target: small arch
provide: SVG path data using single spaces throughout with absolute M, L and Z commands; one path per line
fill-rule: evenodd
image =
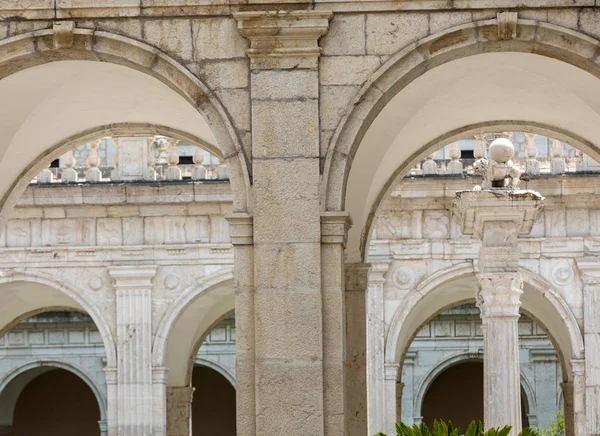
M 44 286 L 55 290 L 65 295 L 73 300 L 80 307 L 66 306 L 69 309 L 82 310 L 89 314 L 96 326 L 103 340 L 108 367 L 116 367 L 117 362 L 116 357 L 116 346 L 112 332 L 110 327 L 101 311 L 80 291 L 71 285 L 43 272 L 31 270 L 20 270 L 16 269 L 5 273 L 0 276 L 0 295 L 2 292 L 1 285 L 15 285 L 21 282 L 31 283 Z M 32 315 L 41 311 L 40 309 L 57 308 L 56 306 L 49 306 L 47 305 L 22 314 L 3 326 L 0 326 L 0 333 L 3 333 L 17 322 L 24 317 Z
M 155 337 L 152 350 L 152 359 L 154 367 L 170 367 L 168 384 L 174 386 L 185 386 L 189 385 L 193 363 L 196 357 L 195 353 L 198 349 L 204 335 L 222 319 L 230 314 L 234 307 L 234 296 L 233 269 L 229 267 L 205 277 L 199 282 L 192 285 L 182 292 L 160 321 Z M 194 332 L 184 328 L 185 336 L 173 334 L 183 317 L 193 306 L 203 314 L 199 318 L 194 316 Z M 178 340 L 178 347 L 172 340 Z
M 39 359 L 24 364 L 14 369 L 3 377 L 0 381 L 0 427 L 12 423 L 12 419 L 15 406 L 20 394 L 27 384 L 35 378 L 43 373 L 59 368 L 70 372 L 82 379 L 92 391 L 97 401 L 100 411 L 101 421 L 107 420 L 107 404 L 101 389 L 90 375 L 83 370 L 69 363 L 63 361 L 50 359 Z M 23 376 L 25 377 L 13 391 L 9 392 L 7 391 L 13 383 Z
M 230 370 L 223 365 L 215 361 L 204 358 L 199 358 L 195 357 L 195 365 L 205 366 L 212 369 L 222 375 L 226 379 L 230 382 L 234 389 L 236 388 L 236 382 L 235 377 L 230 371 Z

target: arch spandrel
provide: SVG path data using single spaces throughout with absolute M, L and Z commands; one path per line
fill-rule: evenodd
M 600 68 L 595 62 L 595 54 L 599 46 L 598 41 L 582 33 L 551 24 L 518 19 L 516 37 L 505 40 L 499 37 L 497 20 L 478 21 L 448 29 L 409 45 L 396 54 L 368 79 L 349 106 L 329 145 L 325 164 L 322 203 L 325 210 L 345 210 L 351 213 L 355 224 L 349 237 L 348 252 L 350 260 L 357 261 L 364 256 L 369 228 L 368 221 L 377 203 L 378 198 L 399 166 L 407 171 L 413 161 L 423 154 L 428 144 L 443 135 L 466 126 L 489 123 L 498 120 L 521 120 L 531 124 L 546 125 L 565 132 L 591 146 L 590 155 L 596 159 L 600 155 L 596 143 L 600 144 L 600 132 L 587 128 L 589 122 L 571 126 L 566 120 L 573 119 L 573 113 L 587 113 L 591 118 L 600 120 L 600 109 L 592 101 L 600 89 Z M 532 59 L 546 59 L 535 68 L 541 68 L 542 63 L 557 65 L 563 77 L 566 68 L 569 89 L 564 92 L 571 96 L 579 109 L 560 116 L 547 110 L 543 117 L 534 113 L 540 106 L 531 105 L 531 113 L 515 110 L 509 105 L 503 109 L 507 113 L 487 113 L 474 106 L 471 113 L 459 114 L 462 102 L 456 95 L 448 96 L 448 101 L 456 102 L 451 111 L 439 111 L 436 117 L 422 108 L 439 96 L 439 89 L 452 89 L 454 85 L 445 72 L 450 67 L 466 72 L 462 62 L 471 63 L 481 55 L 520 55 Z M 461 93 L 472 100 L 482 96 L 478 89 L 473 88 L 469 97 L 469 91 Z M 538 85 L 540 96 L 549 94 Z M 435 77 L 437 86 L 427 81 Z M 353 163 L 361 169 L 353 171 Z M 495 106 L 501 107 L 502 97 Z M 529 102 L 538 100 L 529 98 Z
M 0 78 L 11 82 L 6 97 L 20 89 L 17 82 L 24 79 L 23 85 L 51 82 L 49 72 L 56 76 L 58 67 L 65 62 L 80 62 L 69 71 L 76 76 L 72 79 L 64 72 L 61 80 L 51 89 L 34 93 L 37 98 L 28 103 L 23 96 L 4 99 L 12 102 L 11 117 L 5 117 L 3 130 L 10 133 L 8 142 L 12 147 L 0 151 L 4 165 L 5 180 L 13 185 L 0 186 L 3 200 L 10 209 L 11 203 L 8 197 L 34 165 L 48 156 L 49 152 L 77 136 L 84 136 L 93 130 L 100 130 L 107 125 L 123 123 L 162 125 L 200 139 L 203 143 L 218 149 L 228 164 L 234 197 L 234 211 L 248 212 L 251 205 L 248 200 L 250 187 L 248 161 L 236 131 L 226 110 L 212 90 L 190 71 L 162 51 L 136 40 L 107 32 L 73 28 L 71 46 L 55 49 L 56 32 L 52 29 L 40 30 L 0 40 Z M 112 109 L 104 114 L 94 104 L 101 104 L 89 95 L 81 95 L 79 102 L 64 96 L 69 92 L 77 97 L 76 85 L 86 92 L 96 88 L 89 83 L 86 87 L 84 73 L 94 74 L 94 69 L 98 71 L 105 69 L 112 75 L 106 81 L 112 87 L 125 86 L 120 91 L 115 88 L 112 97 L 106 92 L 96 98 L 113 99 L 99 106 Z M 144 103 L 148 105 L 145 112 L 156 114 L 145 119 L 138 112 L 126 109 L 119 96 L 126 98 L 135 86 L 149 88 L 133 96 L 137 108 Z M 55 127 L 44 135 L 40 124 L 34 129 L 27 127 L 27 123 L 33 123 L 36 114 Z M 171 113 L 172 122 L 166 123 L 169 107 L 160 107 L 161 101 L 180 107 Z M 131 78 L 129 85 L 119 79 L 119 73 Z M 9 150 L 27 150 L 26 157 Z M 33 131 L 38 131 L 41 138 L 30 138 Z M 93 63 L 94 67 L 84 71 L 86 62 Z M 32 81 L 31 76 L 40 73 L 43 77 Z M 152 101 L 154 93 L 160 95 Z M 79 113 L 67 114 L 76 109 Z M 82 117 L 82 122 L 75 121 Z

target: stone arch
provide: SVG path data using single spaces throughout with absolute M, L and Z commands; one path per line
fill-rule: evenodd
M 408 45 L 395 54 L 368 79 L 348 106 L 329 144 L 323 173 L 322 203 L 325 210 L 346 210 L 352 214 L 355 225 L 349 238 L 348 252 L 350 261 L 358 261 L 363 257 L 368 228 L 366 221 L 376 196 L 380 194 L 394 169 L 404 162 L 413 161 L 423 154 L 424 147 L 431 139 L 420 142 L 409 140 L 403 141 L 402 157 L 388 174 L 388 166 L 393 165 L 393 161 L 377 138 L 384 138 L 382 131 L 370 138 L 369 153 L 378 155 L 373 159 L 386 159 L 386 169 L 382 172 L 379 164 L 373 164 L 368 167 L 361 161 L 360 177 L 364 186 L 365 177 L 369 182 L 360 193 L 352 192 L 352 207 L 346 203 L 348 185 L 351 181 L 351 169 L 363 139 L 386 106 L 413 83 L 441 67 L 470 58 L 507 53 L 513 53 L 547 59 L 565 65 L 584 74 L 591 73 L 596 80 L 600 75 L 600 68 L 594 61 L 599 45 L 598 41 L 582 33 L 556 25 L 530 20 L 518 19 L 515 39 L 503 40 L 498 35 L 498 19 L 473 22 L 450 28 Z M 600 143 L 600 135 L 596 136 L 597 141 L 580 134 L 589 144 Z M 471 122 L 486 122 L 496 119 L 516 119 L 495 117 L 490 119 L 471 120 Z M 600 156 L 598 146 L 593 146 L 592 156 Z M 436 137 L 441 134 L 428 132 L 422 134 Z M 377 183 L 371 183 L 377 172 Z M 543 120 L 527 119 L 532 122 L 542 122 Z M 571 137 L 576 137 L 579 133 L 574 131 Z M 555 124 L 548 121 L 547 126 Z
M 417 389 L 417 393 L 414 398 L 413 409 L 417 416 L 422 416 L 422 410 L 425 396 L 429 388 L 439 375 L 449 368 L 457 364 L 469 361 L 482 361 L 482 357 L 479 353 L 462 352 L 453 355 L 441 362 L 433 368 L 431 370 L 422 381 Z M 535 394 L 530 382 L 525 375 L 521 372 L 521 386 L 527 398 L 530 414 L 535 414 L 536 407 L 535 400 Z
M 41 67 L 66 61 L 88 62 L 93 61 L 100 64 L 120 66 L 140 72 L 159 81 L 182 98 L 198 113 L 204 118 L 216 140 L 220 154 L 226 161 L 229 167 L 234 198 L 234 210 L 247 212 L 252 208 L 249 201 L 250 177 L 248 169 L 248 159 L 235 129 L 226 110 L 214 93 L 197 77 L 182 65 L 157 48 L 130 38 L 108 32 L 75 28 L 72 33 L 73 43 L 68 47 L 55 49 L 55 41 L 58 37 L 54 29 L 39 30 L 4 39 L 0 43 L 0 79 L 8 78 L 20 72 L 31 71 L 33 67 Z M 27 179 L 29 173 L 34 172 L 33 166 L 42 161 L 47 161 L 52 153 L 67 142 L 82 138 L 91 133 L 88 131 L 78 131 L 69 138 L 56 141 L 49 146 L 39 150 L 38 156 L 30 160 L 18 176 L 11 179 L 12 185 L 2 189 L 3 216 L 7 215 L 5 209 L 11 210 L 12 191 L 24 188 L 31 178 Z M 93 129 L 101 132 L 106 126 Z
M 466 262 L 436 272 L 422 281 L 395 313 L 390 323 L 385 342 L 385 363 L 402 362 L 406 352 L 419 327 L 441 310 L 460 301 L 472 300 L 474 296 L 472 292 L 474 286 L 477 286 L 472 263 Z M 576 319 L 566 302 L 552 286 L 542 278 L 522 267 L 518 270 L 522 274 L 525 285 L 522 298 L 523 308 L 535 321 L 546 328 L 549 336 L 554 341 L 556 350 L 561 360 L 564 380 L 572 380 L 571 360 L 584 358 L 584 346 L 582 334 Z
M 224 377 L 233 387 L 235 390 L 236 384 L 235 376 L 224 366 L 217 362 L 203 358 L 195 358 L 195 364 L 205 366 L 214 370 Z
M 153 367 L 169 367 L 168 386 L 188 386 L 190 381 L 191 373 L 198 348 L 206 334 L 234 310 L 234 293 L 233 268 L 227 268 L 206 277 L 199 282 L 192 285 L 182 292 L 161 320 L 157 329 L 153 345 L 152 354 Z
M 10 307 L 5 307 L 0 313 L 0 319 L 5 315 L 13 318 L 7 319 L 4 325 L 0 324 L 0 335 L 5 332 L 21 320 L 25 318 L 50 309 L 60 308 L 86 312 L 92 318 L 102 338 L 107 360 L 107 367 L 116 367 L 117 362 L 116 353 L 116 346 L 110 326 L 101 310 L 79 290 L 70 284 L 64 282 L 51 275 L 37 271 L 25 270 L 13 270 L 0 275 L 0 296 L 7 287 L 17 287 L 23 284 L 31 284 L 35 287 L 29 295 L 35 295 L 38 291 L 47 293 L 52 301 L 51 292 L 66 297 L 63 304 L 33 305 L 25 310 L 16 311 L 17 317 Z
M 0 417 L 0 427 L 8 424 L 12 424 L 13 413 L 19 396 L 28 383 L 43 373 L 59 368 L 70 372 L 82 379 L 91 390 L 96 398 L 100 412 L 101 421 L 106 421 L 107 417 L 107 405 L 106 400 L 97 382 L 84 370 L 69 363 L 58 360 L 46 359 L 37 359 L 37 360 L 29 362 L 14 369 L 6 375 L 0 382 Z

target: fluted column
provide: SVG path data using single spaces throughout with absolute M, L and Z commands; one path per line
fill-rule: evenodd
M 367 388 L 368 410 L 368 435 L 372 434 L 389 431 L 389 425 L 394 423 L 386 422 L 385 414 L 386 402 L 391 400 L 385 396 L 385 329 L 384 306 L 384 287 L 390 264 L 389 260 L 383 262 L 373 262 L 369 274 L 366 305 L 367 315 Z
M 513 425 L 512 435 L 517 435 L 522 430 L 521 411 L 521 398 L 518 339 L 518 326 L 520 299 L 522 292 L 522 280 L 519 273 L 508 273 L 484 273 L 479 275 L 480 289 L 477 296 L 477 304 L 481 311 L 484 346 L 484 420 L 486 428 L 499 427 L 506 425 Z
M 519 310 L 523 284 L 518 268 L 519 259 L 518 236 L 529 234 L 542 209 L 544 198 L 532 191 L 497 189 L 458 192 L 454 201 L 454 207 L 463 235 L 473 235 L 482 241 L 477 264 L 479 287 L 476 293 L 477 304 L 480 309 L 484 336 L 484 419 L 486 428 L 512 426 L 510 436 L 517 436 L 522 429 L 520 373 L 519 366 L 518 331 Z
M 181 387 L 167 387 L 167 436 L 190 436 L 192 433 L 192 417 L 191 410 L 194 388 L 187 386 Z
M 152 284 L 157 268 L 153 266 L 109 266 L 109 273 L 113 281 L 116 295 L 117 345 L 117 400 L 118 436 L 130 436 L 165 435 L 165 428 L 161 426 L 166 420 L 162 415 L 166 413 L 165 405 L 159 411 L 154 402 L 154 390 L 153 371 L 151 361 L 152 331 Z

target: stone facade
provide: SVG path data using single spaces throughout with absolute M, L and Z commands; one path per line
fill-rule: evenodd
M 485 311 L 490 331 L 498 327 L 512 352 L 509 372 L 487 371 L 489 384 L 508 380 L 511 414 L 492 419 L 517 420 L 517 301 L 550 332 L 560 352 L 569 434 L 600 435 L 597 333 L 598 231 L 595 182 L 588 176 L 570 175 L 562 143 L 568 143 L 591 159 L 578 161 L 581 169 L 600 160 L 599 67 L 598 59 L 600 10 L 594 0 L 492 3 L 486 0 L 443 2 L 430 0 L 306 2 L 242 1 L 70 0 L 8 1 L 0 3 L 0 86 L 3 144 L 0 148 L 0 246 L 1 326 L 5 329 L 29 313 L 57 307 L 87 311 L 97 324 L 106 352 L 108 434 L 168 434 L 167 398 L 187 398 L 188 364 L 200 337 L 236 308 L 238 432 L 239 436 L 366 434 L 390 429 L 399 416 L 397 383 L 409 338 L 426 320 L 448 305 L 473 298 L 480 284 L 491 284 L 489 296 L 507 288 L 520 296 L 508 312 Z M 461 139 L 509 131 L 552 137 L 548 177 L 534 178 L 525 185 L 546 197 L 545 209 L 527 234 L 513 230 L 493 242 L 498 233 L 463 234 L 450 205 L 457 189 L 472 189 L 471 180 L 399 180 L 438 149 Z M 167 143 L 166 183 L 156 183 L 147 152 L 131 174 L 123 172 L 128 156 L 118 154 L 113 183 L 101 188 L 93 184 L 102 177 L 92 151 L 85 184 L 78 184 L 72 148 L 108 137 L 146 137 L 156 135 L 199 145 L 226 164 L 229 185 L 184 181 L 174 143 Z M 65 164 L 60 186 L 27 186 L 61 155 Z M 505 272 L 491 265 L 500 240 L 507 254 Z M 512 274 L 515 287 L 494 283 L 503 272 Z M 130 413 L 126 404 L 134 390 L 140 409 Z M 425 175 L 436 175 L 434 158 L 422 165 Z M 454 146 L 450 172 L 461 175 Z M 530 148 L 528 169 L 536 173 L 535 152 Z M 498 349 L 491 334 L 484 355 Z M 146 184 L 132 182 L 145 170 Z M 492 215 L 483 220 L 503 230 Z

